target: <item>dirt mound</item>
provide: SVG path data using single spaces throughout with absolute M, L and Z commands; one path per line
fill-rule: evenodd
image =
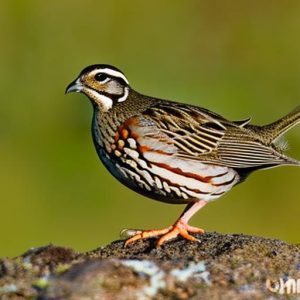
M 243 299 L 265 299 L 279 296 L 286 297 L 282 294 L 298 293 L 300 299 L 300 283 L 298 292 L 294 281 L 300 278 L 300 247 L 296 245 L 291 245 L 281 241 L 237 234 L 206 233 L 198 236 L 199 242 L 190 242 L 179 238 L 159 248 L 155 248 L 155 240 L 140 241 L 125 248 L 123 241 L 116 241 L 108 245 L 86 253 L 77 253 L 70 249 L 51 245 L 33 249 L 14 259 L 1 259 L 0 264 L 0 299 L 33 299 L 54 300 L 113 299 Z

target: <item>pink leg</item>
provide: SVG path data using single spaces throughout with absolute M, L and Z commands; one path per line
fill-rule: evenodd
M 181 215 L 179 219 L 181 219 L 183 222 L 188 223 L 189 219 L 199 210 L 207 204 L 207 201 L 201 200 L 196 202 L 187 205 L 187 206 L 184 211 Z

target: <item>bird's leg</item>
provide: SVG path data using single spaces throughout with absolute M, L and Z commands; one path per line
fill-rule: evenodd
M 169 240 L 173 239 L 180 235 L 184 238 L 191 241 L 196 241 L 195 237 L 189 234 L 189 232 L 194 233 L 204 233 L 204 230 L 200 228 L 195 227 L 188 225 L 188 222 L 191 217 L 200 209 L 207 204 L 207 202 L 203 200 L 202 200 L 195 202 L 187 205 L 187 206 L 184 211 L 176 222 L 171 226 L 171 230 L 161 236 L 158 241 L 157 244 L 158 247 Z
M 188 204 L 184 211 L 176 222 L 171 226 L 165 229 L 153 230 L 136 231 L 134 236 L 130 238 L 125 242 L 125 246 L 126 246 L 133 242 L 141 239 L 145 239 L 157 236 L 161 236 L 157 243 L 157 247 L 161 246 L 161 245 L 169 240 L 173 239 L 180 235 L 184 238 L 193 241 L 197 239 L 188 233 L 204 233 L 203 229 L 195 227 L 188 225 L 189 219 L 200 209 L 207 204 L 207 201 L 201 200 L 199 201 Z

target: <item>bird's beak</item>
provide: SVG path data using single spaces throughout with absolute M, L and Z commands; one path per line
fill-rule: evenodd
M 79 79 L 79 78 L 75 80 L 68 85 L 65 91 L 65 94 L 73 92 L 81 92 L 81 91 L 83 87 Z

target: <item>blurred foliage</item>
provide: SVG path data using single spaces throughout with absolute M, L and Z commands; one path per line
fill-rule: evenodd
M 81 1 L 46 1 L 30 0 L 26 1 L 0 0 L 0 89 L 1 93 L 0 122 L 0 179 L 1 185 L 0 256 L 14 256 L 30 247 L 51 243 L 70 246 L 78 250 L 88 250 L 116 239 L 121 228 L 149 228 L 167 226 L 176 219 L 184 207 L 150 201 L 124 187 L 111 176 L 99 162 L 90 137 L 91 107 L 84 95 L 64 95 L 65 86 L 88 64 L 105 63 L 115 65 L 124 71 L 135 89 L 150 95 L 191 103 L 211 109 L 231 119 L 253 117 L 253 122 L 260 124 L 270 122 L 286 113 L 300 103 L 300 1 L 294 1 L 137 1 Z M 253 174 L 247 182 L 237 187 L 221 199 L 209 205 L 193 218 L 192 223 L 209 231 L 245 233 L 279 238 L 292 242 L 299 242 L 300 193 L 299 188 L 300 168 L 285 167 Z M 289 154 L 300 159 L 300 128 L 297 127 L 287 135 L 291 145 Z

